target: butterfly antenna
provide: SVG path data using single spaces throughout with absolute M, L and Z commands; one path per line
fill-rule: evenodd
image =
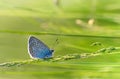
M 56 49 L 55 48 L 59 43 L 58 39 L 59 40 L 58 38 L 57 38 L 54 43 L 52 47 L 52 49 Z

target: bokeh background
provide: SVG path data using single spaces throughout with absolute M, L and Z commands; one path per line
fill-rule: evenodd
M 119 38 L 120 32 L 120 1 L 118 0 L 108 0 L 110 1 L 104 0 L 0 0 L 0 63 L 16 61 L 20 61 L 29 60 L 30 58 L 28 54 L 27 48 L 27 44 L 28 38 L 31 35 L 35 36 L 41 40 L 50 47 L 50 48 L 55 50 L 54 57 L 61 55 L 74 54 L 88 53 L 92 53 L 102 48 L 107 47 L 119 47 L 120 45 L 120 36 Z M 59 78 L 68 79 L 66 78 L 73 79 L 119 79 L 120 68 L 119 49 L 116 54 L 98 56 L 82 59 L 77 59 L 65 61 L 57 62 L 42 62 L 30 64 L 28 64 L 18 67 L 0 67 L 0 79 L 40 79 L 38 78 L 47 79 L 61 79 Z M 95 42 L 99 42 L 103 45 L 98 46 L 100 45 L 90 46 Z M 56 39 L 58 39 L 57 43 L 56 44 Z

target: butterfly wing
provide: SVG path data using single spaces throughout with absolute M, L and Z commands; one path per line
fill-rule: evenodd
M 52 52 L 54 52 L 50 50 L 48 46 L 43 43 L 43 42 L 36 38 L 32 36 L 31 35 L 28 41 L 28 51 L 31 58 L 39 58 L 37 59 L 42 58 L 43 59 L 44 58 L 48 58 L 52 56 Z

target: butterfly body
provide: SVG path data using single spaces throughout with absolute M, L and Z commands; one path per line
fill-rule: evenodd
M 55 50 L 50 50 L 48 46 L 46 45 L 40 40 L 32 36 L 30 36 L 28 40 L 28 52 L 31 58 L 37 59 L 41 59 L 48 58 L 52 57 L 52 55 L 54 51 Z

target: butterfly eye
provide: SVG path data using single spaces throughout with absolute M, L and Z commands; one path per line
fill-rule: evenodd
M 55 50 L 51 50 L 52 54 L 54 51 Z

